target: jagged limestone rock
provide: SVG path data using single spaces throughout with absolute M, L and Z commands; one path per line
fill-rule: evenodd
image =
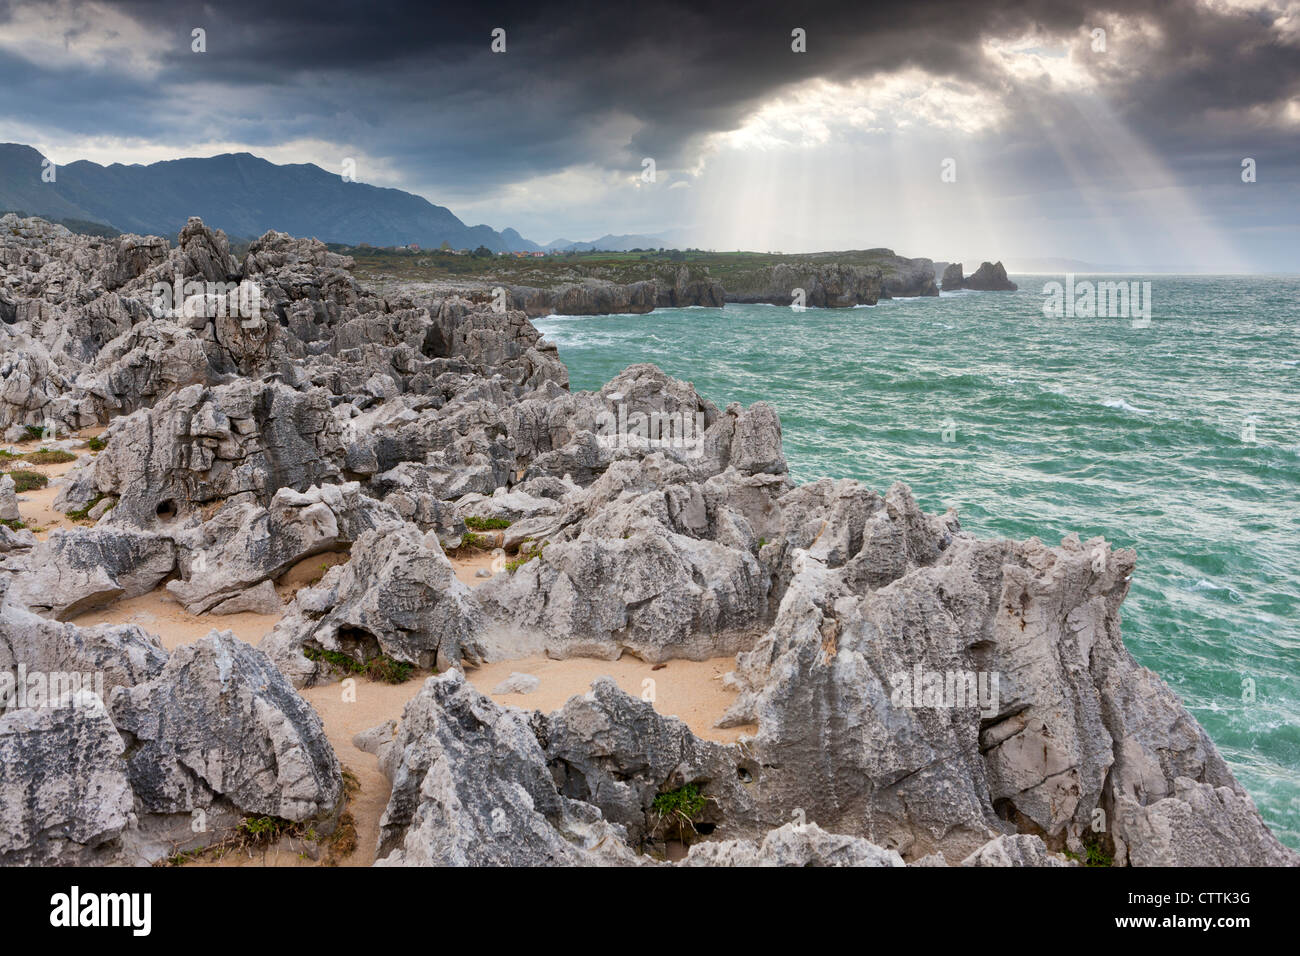
M 968 867 L 1062 867 L 1076 864 L 1060 855 L 1051 853 L 1039 837 L 1026 834 L 1000 836 L 983 846 L 961 861 L 961 866 Z
M 499 865 L 522 866 L 637 863 L 638 859 L 628 847 L 622 829 L 607 822 L 596 807 L 561 794 L 552 778 L 543 747 L 531 724 L 533 714 L 512 708 L 500 708 L 471 687 L 458 671 L 429 678 L 419 694 L 406 706 L 396 739 L 380 748 L 381 767 L 392 782 L 392 793 L 381 823 L 376 865 Z
M 85 627 L 51 621 L 11 604 L 0 595 L 0 711 L 12 706 L 33 706 L 83 688 L 107 696 L 117 687 L 134 685 L 157 675 L 166 663 L 167 656 L 156 638 L 135 625 L 101 625 Z M 28 687 L 20 694 L 19 685 L 28 678 L 39 688 L 39 701 Z
M 122 836 L 134 824 L 133 797 L 128 781 L 123 741 L 107 714 L 102 700 L 92 692 L 82 691 L 54 701 L 54 706 L 14 709 L 0 716 L 0 864 L 8 866 L 77 866 L 121 862 Z
M 113 692 L 110 706 L 113 722 L 127 743 L 129 780 L 142 812 L 153 814 L 189 813 L 223 800 L 244 814 L 273 816 L 295 822 L 330 816 L 338 810 L 344 792 L 340 767 L 319 717 L 264 654 L 228 633 L 214 633 L 173 651 L 162 671 L 152 680 Z
M 178 534 L 181 577 L 166 586 L 193 615 L 223 607 L 222 614 L 242 605 L 268 605 L 270 596 L 264 587 L 256 595 L 248 592 L 265 585 L 303 559 L 326 551 L 345 550 L 365 531 L 375 527 L 390 528 L 403 524 L 393 510 L 361 494 L 357 482 L 340 485 L 313 486 L 304 493 L 282 487 L 266 508 L 249 502 L 229 505 L 200 527 Z
M 381 654 L 422 667 L 454 668 L 483 658 L 477 638 L 480 623 L 467 586 L 459 581 L 433 533 L 422 533 L 413 525 L 403 524 L 393 528 L 365 531 L 353 546 L 348 563 L 330 568 L 316 587 L 300 590 L 283 618 L 264 639 L 260 647 L 300 686 L 319 680 L 328 669 L 304 656 L 305 649 L 343 653 L 361 664 Z
M 9 601 L 62 620 L 85 610 L 123 598 L 135 597 L 152 591 L 176 566 L 175 548 L 169 537 L 125 528 L 97 528 L 76 530 L 54 529 L 45 541 L 37 543 L 30 553 L 30 570 L 16 576 L 9 592 Z
M 759 844 L 752 841 L 702 842 L 691 847 L 688 857 L 680 865 L 695 867 L 699 866 L 740 867 L 760 866 L 823 867 L 900 867 L 906 865 L 896 852 L 878 847 L 863 839 L 828 833 L 816 825 L 791 822 L 769 832 Z

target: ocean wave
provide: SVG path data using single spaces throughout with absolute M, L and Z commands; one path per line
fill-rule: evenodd
M 1193 584 L 1183 589 L 1192 593 L 1221 592 L 1230 596 L 1235 603 L 1244 603 L 1244 596 L 1231 586 L 1217 583 L 1204 579 L 1199 579 Z
M 1103 406 L 1131 413 L 1140 414 L 1149 414 L 1150 410 L 1136 407 L 1122 399 L 1112 399 L 1101 402 Z

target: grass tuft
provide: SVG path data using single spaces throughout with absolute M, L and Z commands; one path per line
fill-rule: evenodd
M 76 455 L 60 449 L 53 450 L 42 448 L 36 451 L 27 453 L 21 457 L 26 464 L 40 465 L 50 465 L 68 463 L 76 460 Z
M 48 483 L 48 477 L 41 473 L 22 469 L 16 469 L 7 473 L 15 483 L 15 489 L 17 493 L 21 493 L 46 487 Z
M 1107 852 L 1102 843 L 1101 835 L 1090 831 L 1083 836 L 1084 854 L 1080 855 L 1067 850 L 1063 851 L 1064 856 L 1086 867 L 1112 867 L 1114 863 L 1113 856 Z
M 480 531 L 501 530 L 510 527 L 511 522 L 505 519 L 492 517 L 488 518 L 476 516 L 469 516 L 464 519 L 465 526 L 472 531 Z
M 70 510 L 64 514 L 69 520 L 76 521 L 90 521 L 89 512 L 99 504 L 106 496 L 101 493 L 97 493 L 83 508 Z M 108 510 L 115 506 L 116 502 L 108 506 Z
M 410 679 L 415 669 L 413 664 L 396 660 L 386 655 L 379 655 L 363 662 L 339 651 L 327 650 L 306 646 L 303 650 L 304 656 L 314 662 L 322 662 L 349 674 L 365 674 L 373 681 L 395 684 L 403 683 Z
M 521 549 L 516 557 L 506 562 L 505 569 L 508 573 L 513 573 L 525 564 L 535 558 L 539 558 L 549 542 L 544 540 L 540 546 L 525 552 Z M 529 543 L 525 540 L 525 544 Z

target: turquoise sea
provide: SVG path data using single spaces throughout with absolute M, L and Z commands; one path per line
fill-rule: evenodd
M 1131 319 L 1047 317 L 1043 310 L 1043 285 L 1062 276 L 1014 276 L 1022 291 L 1011 293 L 962 292 L 843 310 L 804 310 L 767 306 L 666 310 L 640 316 L 548 317 L 534 322 L 559 348 L 575 389 L 596 389 L 631 363 L 648 361 L 687 381 L 717 404 L 769 400 L 781 414 L 786 455 L 795 481 L 854 476 L 883 491 L 896 479 L 909 484 L 927 511 L 958 507 L 963 527 L 984 536 L 1039 537 L 1053 544 L 1071 530 L 1138 550 L 1138 570 L 1122 614 L 1125 640 L 1135 657 L 1167 680 L 1210 734 L 1280 840 L 1300 849 L 1300 276 L 1149 276 L 1153 301 L 1149 327 L 1135 327 Z M 1255 700 L 1243 700 L 1247 680 L 1254 682 Z

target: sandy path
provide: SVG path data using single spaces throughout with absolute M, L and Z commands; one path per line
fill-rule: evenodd
M 656 671 L 653 665 L 628 655 L 614 661 L 580 658 L 554 660 L 540 654 L 516 660 L 493 662 L 467 672 L 467 678 L 479 690 L 499 703 L 547 712 L 560 708 L 570 697 L 587 693 L 592 681 L 601 676 L 610 676 L 628 694 L 638 698 L 653 690 L 653 705 L 659 713 L 679 717 L 700 738 L 729 743 L 756 732 L 756 726 L 750 725 L 724 729 L 713 726 L 735 699 L 736 694 L 722 686 L 721 677 L 735 667 L 735 657 L 716 658 L 704 661 L 670 660 Z M 491 694 L 492 689 L 513 672 L 528 673 L 540 679 L 540 687 L 531 694 Z
M 192 615 L 162 587 L 142 596 L 117 601 L 108 606 L 86 611 L 70 619 L 75 624 L 85 627 L 101 624 L 134 624 L 159 637 L 164 648 L 170 651 L 203 637 L 213 630 L 232 631 L 239 639 L 255 646 L 273 628 L 281 615 L 244 612 L 227 615 Z
M 386 808 L 391 792 L 390 782 L 380 771 L 377 757 L 357 749 L 351 740 L 354 736 L 391 718 L 400 721 L 405 704 L 416 696 L 429 674 L 421 672 L 402 684 L 395 685 L 373 682 L 362 677 L 355 680 L 354 694 L 345 695 L 342 683 L 333 683 L 300 690 L 301 695 L 312 704 L 324 723 L 327 735 L 341 763 L 355 774 L 360 786 L 352 796 L 349 807 L 354 819 L 357 833 L 357 849 L 340 864 L 354 866 L 370 866 L 374 860 L 379 831 L 379 822 Z
M 477 551 L 467 550 L 463 552 L 448 555 L 458 580 L 472 588 L 484 583 L 488 578 L 476 577 L 476 572 L 483 568 L 491 572 L 494 557 L 491 551 Z
M 77 465 L 77 461 L 46 465 L 38 465 L 25 461 L 0 458 L 0 471 L 24 470 L 37 472 L 46 476 L 51 481 L 46 487 L 18 493 L 19 512 L 22 520 L 39 540 L 46 540 L 51 529 L 60 528 L 89 527 L 90 522 L 80 525 L 67 519 L 63 513 L 55 510 L 52 505 L 63 483 L 55 481 L 64 476 Z M 27 441 L 3 446 L 23 454 L 36 451 L 49 445 L 40 441 Z M 95 454 L 84 447 L 71 449 L 72 454 L 82 456 Z M 87 438 L 103 429 L 88 429 L 76 437 Z
M 594 678 L 609 675 L 628 693 L 639 698 L 653 686 L 653 703 L 657 711 L 679 717 L 701 738 L 730 743 L 756 730 L 752 726 L 724 729 L 712 726 L 736 697 L 721 685 L 721 676 L 734 668 L 734 657 L 702 661 L 672 660 L 659 668 L 627 655 L 615 661 L 576 658 L 557 661 L 538 654 L 516 660 L 491 663 L 469 671 L 467 677 L 475 687 L 499 703 L 549 712 L 559 708 L 572 696 L 587 693 Z M 341 764 L 355 775 L 359 786 L 348 804 L 356 826 L 356 851 L 338 862 L 349 867 L 373 864 L 381 818 L 390 796 L 390 784 L 379 770 L 377 757 L 354 748 L 353 736 L 390 719 L 400 720 L 405 704 L 419 692 L 428 673 L 418 673 L 406 682 L 395 686 L 356 677 L 353 695 L 345 695 L 343 684 L 335 682 L 299 691 L 318 713 Z M 203 637 L 213 629 L 228 630 L 249 644 L 257 645 L 281 617 L 277 614 L 190 615 L 163 587 L 151 593 L 80 614 L 71 620 L 78 625 L 133 623 L 158 636 L 168 651 Z M 300 840 L 284 839 L 264 850 L 229 854 L 220 859 L 194 861 L 186 865 L 217 866 L 314 866 L 323 863 L 305 856 Z M 326 566 L 347 560 L 347 554 L 327 554 L 305 559 L 280 578 L 276 587 L 284 599 L 318 578 Z M 491 552 L 470 552 L 451 558 L 458 579 L 472 587 L 487 579 L 475 577 L 477 569 L 492 566 Z M 500 681 L 515 671 L 534 675 L 542 681 L 537 691 L 527 695 L 490 693 Z M 37 493 L 29 493 L 23 516 L 29 521 L 36 517 Z M 45 489 L 51 501 L 57 489 Z M 69 465 L 46 467 L 66 471 Z

